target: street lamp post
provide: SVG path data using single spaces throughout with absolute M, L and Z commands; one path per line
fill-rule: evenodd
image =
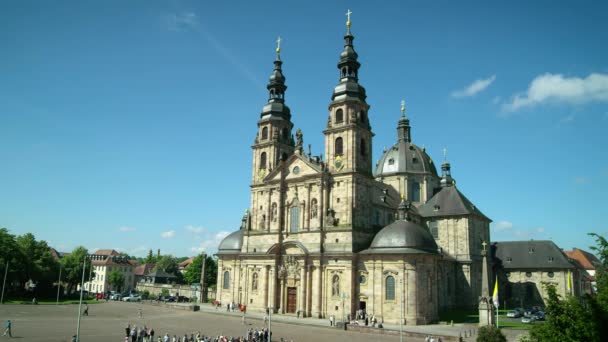
M 0 304 L 3 304 L 3 300 L 5 287 L 9 262 L 7 259 L 5 267 L 5 272 L 2 289 L 2 292 L 0 300 Z
M 344 291 L 341 296 L 342 302 L 342 323 L 344 324 L 344 328 L 346 327 L 345 314 L 345 300 L 347 297 L 347 295 Z
M 86 255 L 83 259 L 83 268 L 81 284 L 79 307 L 78 314 L 77 327 L 76 338 L 76 342 L 80 342 L 79 334 L 80 332 L 80 325 L 82 310 L 81 312 L 83 296 L 84 282 L 86 267 L 86 260 L 90 256 Z
M 60 262 L 59 278 L 58 283 L 57 297 L 56 304 L 57 306 L 58 304 L 60 294 L 61 284 L 61 280 L 62 266 Z

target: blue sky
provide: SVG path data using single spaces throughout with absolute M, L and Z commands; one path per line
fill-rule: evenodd
M 516 1 L 489 3 L 485 1 L 383 1 L 375 5 L 368 1 L 103 1 L 1 1 L 0 14 L 0 225 L 19 235 L 29 231 L 64 252 L 80 244 L 90 248 L 113 248 L 142 256 L 150 249 L 185 257 L 204 249 L 213 252 L 222 236 L 236 229 L 249 202 L 251 149 L 261 109 L 267 98 L 265 86 L 272 69 L 276 37 L 281 34 L 283 67 L 288 87 L 286 97 L 295 127 L 303 130 L 305 144 L 312 144 L 313 155 L 323 152 L 323 135 L 331 93 L 338 80 L 337 59 L 342 48 L 346 9 L 352 10 L 352 30 L 361 64 L 360 81 L 368 91 L 375 161 L 384 147 L 395 143 L 400 100 L 405 99 L 414 142 L 425 147 L 434 160 L 441 161 L 445 146 L 459 189 L 492 219 L 492 240 L 551 239 L 564 249 L 585 248 L 593 243 L 586 232 L 608 233 L 604 212 L 608 190 L 608 154 L 606 150 L 608 122 L 608 3 L 604 1 Z

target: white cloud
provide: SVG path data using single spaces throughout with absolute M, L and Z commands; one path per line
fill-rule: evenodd
M 484 90 L 492 84 L 496 80 L 496 75 L 492 75 L 492 76 L 486 79 L 480 79 L 476 80 L 466 88 L 452 92 L 451 96 L 455 98 L 471 97 Z
M 569 115 L 560 119 L 560 123 L 565 124 L 569 123 L 574 121 L 575 118 L 573 114 Z
M 204 230 L 205 229 L 201 226 L 198 226 L 188 225 L 184 227 L 184 229 L 190 232 L 195 234 L 199 234 L 203 232 Z
M 573 77 L 565 77 L 560 74 L 556 74 L 546 73 L 533 79 L 526 92 L 514 95 L 509 103 L 503 104 L 503 110 L 509 111 L 513 112 L 525 107 L 532 106 L 549 102 L 563 102 L 573 104 L 581 104 L 591 102 L 604 102 L 608 101 L 608 74 L 593 73 L 585 78 Z
M 201 242 L 199 246 L 191 247 L 191 251 L 195 253 L 201 253 L 204 251 L 210 252 L 211 251 L 216 251 L 220 243 L 226 236 L 231 233 L 227 231 L 220 231 L 211 237 Z
M 123 226 L 122 226 L 118 228 L 118 231 L 122 232 L 126 232 L 135 231 L 136 229 L 135 227 Z
M 197 15 L 193 12 L 182 12 L 180 13 L 172 13 L 165 16 L 165 20 L 167 25 L 167 28 L 172 31 L 185 31 L 194 30 L 198 29 L 199 21 Z
M 513 228 L 513 224 L 511 222 L 507 221 L 500 221 L 493 224 L 493 227 L 495 231 L 502 231 L 509 230 Z
M 169 230 L 171 231 L 162 232 L 161 235 L 162 238 L 171 238 L 175 237 L 176 233 L 174 230 Z

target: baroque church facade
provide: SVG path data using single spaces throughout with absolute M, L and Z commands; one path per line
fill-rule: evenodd
M 451 176 L 450 163 L 444 162 L 439 176 L 434 162 L 425 150 L 412 143 L 410 122 L 402 104 L 402 115 L 397 124 L 397 142 L 383 154 L 375 165 L 372 159 L 372 129 L 365 89 L 359 82 L 359 66 L 349 22 L 338 64 L 339 80 L 332 93 L 325 131 L 325 159 L 304 151 L 302 131 L 297 130 L 293 139 L 291 113 L 285 101 L 286 87 L 279 47 L 268 85 L 269 99 L 262 109 L 253 146 L 253 154 L 250 208 L 243 217 L 240 229 L 227 236 L 218 247 L 218 277 L 216 299 L 222 303 L 240 303 L 250 311 L 263 311 L 269 308 L 276 314 L 293 314 L 299 317 L 352 317 L 361 310 L 376 317 L 379 322 L 398 323 L 402 309 L 404 324 L 424 324 L 437 321 L 439 309 L 477 306 L 481 289 L 482 241 L 490 242 L 489 219 L 457 189 Z

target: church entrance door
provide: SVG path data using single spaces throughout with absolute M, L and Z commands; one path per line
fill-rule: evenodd
M 296 308 L 297 288 L 295 287 L 288 287 L 287 296 L 287 313 L 296 313 Z

